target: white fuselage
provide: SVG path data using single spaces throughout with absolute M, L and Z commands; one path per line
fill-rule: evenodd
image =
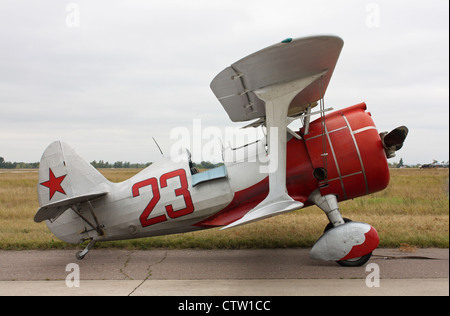
M 92 210 L 85 204 L 80 205 L 78 211 L 92 223 L 98 223 L 103 232 L 102 236 L 70 209 L 57 218 L 54 222 L 47 221 L 48 228 L 61 240 L 72 243 L 78 243 L 87 239 L 102 241 L 128 239 L 178 233 L 204 229 L 193 225 L 223 210 L 233 199 L 234 193 L 256 184 L 267 176 L 258 169 L 265 163 L 263 158 L 266 154 L 263 140 L 237 150 L 229 148 L 224 150 L 225 165 L 222 166 L 224 177 L 213 179 L 207 179 L 194 186 L 194 178 L 204 177 L 204 173 L 195 174 L 191 171 L 189 160 L 184 157 L 177 159 L 166 158 L 153 164 L 126 181 L 119 183 L 109 183 L 109 191 L 107 195 L 91 202 Z

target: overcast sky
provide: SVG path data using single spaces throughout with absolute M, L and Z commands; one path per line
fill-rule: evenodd
M 156 137 L 166 156 L 177 139 L 170 139 L 171 131 L 182 128 L 193 129 L 194 122 L 201 122 L 201 130 L 210 127 L 238 127 L 245 124 L 232 123 L 208 86 L 213 77 L 230 64 L 254 52 L 287 38 L 326 34 L 341 36 L 344 41 L 344 47 L 325 97 L 325 106 L 339 109 L 365 101 L 380 132 L 402 125 L 408 126 L 410 133 L 404 146 L 393 161 L 403 160 L 409 164 L 449 160 L 449 0 L 407 1 L 338 1 L 238 0 L 122 1 L 0 0 L 0 155 L 7 161 L 38 162 L 48 144 L 55 140 L 63 140 L 72 146 L 87 160 L 146 162 L 160 160 L 160 154 L 151 137 Z

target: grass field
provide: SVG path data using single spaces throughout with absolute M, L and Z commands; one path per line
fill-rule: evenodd
M 381 239 L 380 247 L 449 247 L 449 169 L 392 169 L 390 186 L 382 192 L 340 203 L 342 215 L 356 221 L 362 221 L 372 224 L 378 231 Z M 98 243 L 96 247 L 112 247 L 132 249 L 173 248 L 198 248 L 215 249 L 297 247 L 311 247 L 321 235 L 328 221 L 323 212 L 314 206 L 247 225 L 223 231 L 212 229 L 191 233 L 114 242 Z M 36 185 L 38 181 L 38 174 L 36 170 L 0 170 L 0 249 L 22 249 L 79 248 L 80 246 L 65 243 L 56 238 L 48 229 L 44 223 L 34 223 L 33 217 L 38 208 Z M 100 171 L 110 180 L 116 182 L 123 181 L 139 171 L 135 169 L 106 169 Z

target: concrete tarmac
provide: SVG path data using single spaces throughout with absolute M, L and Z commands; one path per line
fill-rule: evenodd
M 368 264 L 362 267 L 342 267 L 333 262 L 316 261 L 309 258 L 309 249 L 286 249 L 216 250 L 166 250 L 162 249 L 143 251 L 108 249 L 93 249 L 84 260 L 75 260 L 75 250 L 54 250 L 0 251 L 0 295 L 67 295 L 164 296 L 168 295 L 183 296 L 241 296 L 356 295 L 449 295 L 449 249 L 418 249 L 413 252 L 403 252 L 396 249 L 377 249 Z

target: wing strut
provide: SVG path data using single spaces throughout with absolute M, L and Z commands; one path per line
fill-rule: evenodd
M 286 185 L 286 163 L 287 141 L 287 127 L 286 120 L 289 106 L 294 97 L 313 82 L 323 76 L 327 72 L 326 70 L 310 76 L 287 82 L 280 83 L 268 86 L 253 91 L 259 98 L 265 102 L 266 124 L 268 134 L 269 164 L 266 166 L 261 166 L 260 172 L 268 173 L 269 177 L 269 192 L 266 198 L 259 204 L 240 219 L 222 228 L 225 229 L 245 224 L 298 209 L 302 208 L 304 204 L 294 200 L 288 195 Z

